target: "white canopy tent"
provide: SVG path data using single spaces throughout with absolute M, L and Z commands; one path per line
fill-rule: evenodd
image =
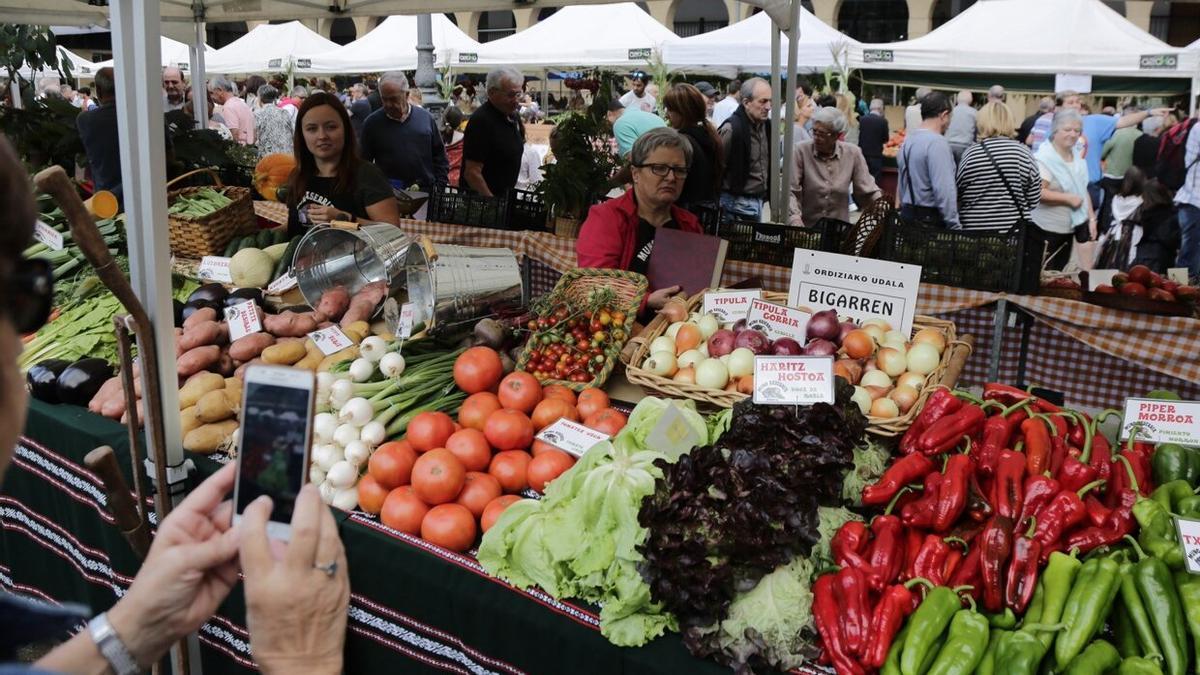
M 475 60 L 459 55 L 459 61 L 482 67 L 511 66 L 526 70 L 560 67 L 574 67 L 645 68 L 655 51 L 680 38 L 632 2 L 610 4 L 566 6 L 533 26 L 515 34 L 480 46 Z
M 306 61 L 297 58 L 302 55 L 317 54 L 339 49 L 339 45 L 322 37 L 297 20 L 282 24 L 265 24 L 257 26 L 225 47 L 216 50 L 206 57 L 206 71 L 216 73 L 264 73 L 270 71 L 286 71 L 305 66 Z
M 308 74 L 327 73 L 355 73 L 416 69 L 417 55 L 415 48 L 417 41 L 418 17 L 410 15 L 395 15 L 387 18 L 364 36 L 345 46 L 312 54 L 298 53 L 298 58 L 309 65 L 298 65 L 295 72 Z M 443 14 L 438 13 L 431 15 L 435 63 L 436 67 L 446 67 L 456 62 L 459 54 L 476 53 L 481 45 L 463 32 Z
M 102 65 L 90 61 L 60 46 L 58 52 L 60 61 L 65 61 L 70 64 L 72 76 L 79 79 L 93 79 L 96 72 Z M 17 73 L 28 80 L 44 77 L 59 77 L 58 73 L 53 70 L 33 72 L 29 66 L 25 65 Z
M 739 72 L 769 72 L 771 68 L 771 33 L 774 28 L 771 18 L 763 11 L 746 19 L 720 29 L 669 43 L 664 48 L 664 61 L 674 69 L 711 73 L 732 77 Z M 820 70 L 833 65 L 835 52 L 844 63 L 847 49 L 861 44 L 831 27 L 801 7 L 797 63 L 800 69 Z M 788 43 L 786 38 L 781 41 L 781 58 L 786 58 Z
M 179 68 L 185 72 L 190 69 L 190 55 L 192 46 L 165 36 L 160 36 L 160 60 L 163 67 L 171 66 Z M 216 51 L 205 43 L 204 50 L 207 57 L 211 57 Z M 98 67 L 112 66 L 114 62 L 113 58 L 109 60 L 97 63 Z

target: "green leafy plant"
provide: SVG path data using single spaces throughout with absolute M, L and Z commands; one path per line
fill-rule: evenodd
M 604 192 L 618 164 L 609 147 L 609 126 L 606 118 L 607 104 L 612 95 L 611 77 L 600 77 L 602 83 L 590 106 L 583 112 L 566 113 L 555 118 L 557 126 L 551 137 L 551 150 L 556 162 L 543 167 L 544 177 L 535 189 L 550 214 L 566 218 L 582 218 L 595 196 Z
M 0 69 L 4 70 L 9 81 L 28 82 L 19 72 L 26 64 L 33 72 L 46 71 L 54 71 L 66 78 L 72 77 L 70 64 L 65 58 L 61 58 L 54 35 L 47 26 L 16 24 L 0 24 Z
M 17 84 L 21 106 L 0 106 L 0 132 L 10 139 L 23 161 L 32 169 L 39 169 L 51 163 L 59 163 L 69 168 L 84 151 L 74 122 L 80 110 L 58 98 L 38 99 L 32 83 L 19 72 L 27 66 L 33 72 L 56 72 L 65 79 L 71 76 L 70 62 L 61 57 L 54 36 L 46 26 L 0 24 L 0 72 L 7 76 L 9 82 Z

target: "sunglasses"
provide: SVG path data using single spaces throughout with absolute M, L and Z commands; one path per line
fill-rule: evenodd
M 22 259 L 16 263 L 15 270 L 5 286 L 4 299 L 0 306 L 0 312 L 8 316 L 19 334 L 27 334 L 34 333 L 46 323 L 52 311 L 54 289 L 53 284 L 53 267 L 49 262 L 39 259 Z

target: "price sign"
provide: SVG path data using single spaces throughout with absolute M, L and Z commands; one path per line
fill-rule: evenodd
M 806 340 L 806 328 L 811 315 L 805 311 L 768 302 L 758 299 L 752 299 L 748 310 L 746 327 L 762 332 L 771 340 L 782 338 L 791 338 L 803 345 Z
M 873 318 L 882 318 L 906 336 L 911 334 L 921 273 L 921 266 L 858 258 L 844 255 L 796 249 L 794 257 L 788 304 L 792 306 L 801 306 L 814 310 L 834 309 L 842 316 L 848 316 L 861 322 Z
M 225 319 L 229 327 L 231 341 L 235 341 L 242 337 L 263 331 L 259 315 L 259 309 L 252 299 L 247 301 L 225 308 Z
M 664 453 L 669 458 L 675 458 L 689 451 L 705 440 L 694 426 L 685 419 L 677 403 L 671 401 L 659 421 L 647 437 L 645 445 Z
M 543 441 L 578 458 L 593 446 L 598 443 L 609 440 L 610 436 L 599 431 L 586 427 L 581 424 L 562 418 L 542 430 L 536 435 L 536 439 Z
M 752 301 L 762 297 L 761 289 L 753 289 L 749 290 L 719 291 L 705 292 L 703 302 L 703 314 L 713 314 L 721 324 L 733 323 L 746 318 Z
M 1111 285 L 1113 278 L 1120 270 L 1114 269 L 1093 269 L 1088 272 L 1088 291 L 1095 291 L 1098 286 L 1103 285 Z
M 758 404 L 788 404 L 809 405 L 815 403 L 831 403 L 835 400 L 834 393 L 833 358 L 826 356 L 755 356 L 753 403 Z
M 1182 285 L 1187 285 L 1189 280 L 1189 273 L 1188 268 L 1173 267 L 1167 269 L 1167 278 Z
M 267 293 L 273 295 L 279 295 L 288 291 L 294 288 L 298 285 L 297 279 L 293 276 L 291 272 L 287 272 L 276 279 L 269 284 L 266 289 Z
M 1191 574 L 1200 574 L 1200 520 L 1186 519 L 1178 516 L 1174 518 L 1180 542 L 1184 550 L 1186 570 Z
M 414 307 L 413 303 L 406 303 L 401 306 L 399 314 L 397 335 L 404 339 L 411 337 L 414 320 Z
M 40 220 L 36 220 L 34 235 L 35 240 L 45 245 L 50 249 L 54 251 L 58 251 L 64 248 L 64 235 Z
M 342 332 L 338 326 L 334 325 L 327 328 L 315 331 L 308 334 L 323 354 L 327 356 L 336 353 L 355 344 Z
M 1133 436 L 1135 440 L 1156 443 L 1174 443 L 1186 446 L 1200 446 L 1200 402 L 1135 398 L 1131 398 L 1126 401 L 1120 440 L 1126 440 Z
M 198 272 L 198 276 L 203 280 L 231 284 L 232 280 L 230 270 L 230 258 L 217 256 L 204 256 L 201 261 Z

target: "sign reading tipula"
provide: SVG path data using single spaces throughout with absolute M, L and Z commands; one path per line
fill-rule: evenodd
M 911 335 L 921 273 L 920 266 L 800 249 L 795 250 L 788 304 L 794 307 L 802 307 L 815 311 L 834 309 L 840 315 L 849 317 L 860 322 L 881 317 L 906 336 Z
M 786 404 L 809 405 L 816 403 L 834 403 L 834 390 L 833 358 L 829 356 L 755 356 L 753 400 L 754 404 Z
M 753 300 L 761 299 L 762 293 L 760 289 L 713 291 L 704 293 L 703 302 L 703 313 L 714 315 L 721 324 L 733 323 L 747 318 Z
M 758 299 L 753 299 L 750 303 L 749 311 L 746 316 L 746 326 L 751 329 L 760 331 L 770 339 L 791 338 L 801 344 L 805 343 L 806 330 L 811 314 L 805 311 L 768 302 Z
M 1200 402 L 1138 398 L 1130 398 L 1126 400 L 1120 439 L 1126 440 L 1133 436 L 1135 440 L 1153 443 L 1173 443 L 1186 446 L 1200 446 Z

